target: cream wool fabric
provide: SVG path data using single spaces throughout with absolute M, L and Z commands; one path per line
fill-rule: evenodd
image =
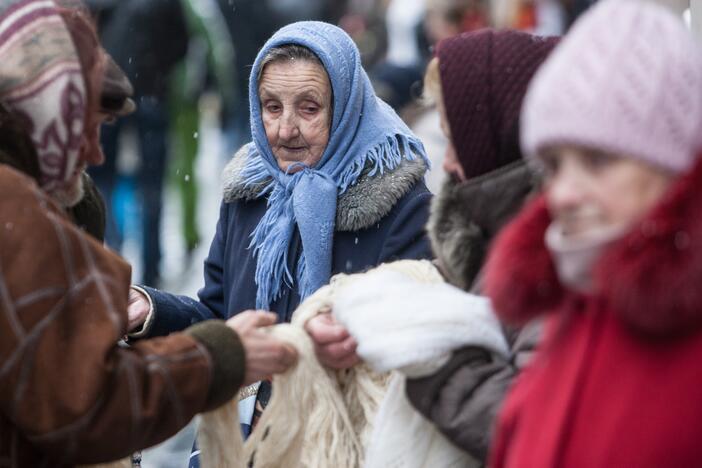
M 484 347 L 506 357 L 509 351 L 498 321 L 494 315 L 487 299 L 466 293 L 439 280 L 425 284 L 397 271 L 379 268 L 364 275 L 354 282 L 354 288 L 341 290 L 335 297 L 334 315 L 358 342 L 358 355 L 372 368 L 378 372 L 393 371 L 391 382 L 374 421 L 373 431 L 366 449 L 366 468 L 401 468 L 480 466 L 479 462 L 447 441 L 430 422 L 413 409 L 405 396 L 406 377 L 421 377 L 433 373 L 446 362 L 454 350 L 469 345 Z
M 362 447 L 351 422 L 345 404 L 331 373 L 327 371 L 316 361 L 312 342 L 301 327 L 288 324 L 282 324 L 269 329 L 274 335 L 294 345 L 298 350 L 300 358 L 294 369 L 274 378 L 274 394 L 256 429 L 246 443 L 242 443 L 237 414 L 237 405 L 233 402 L 202 416 L 198 438 L 201 451 L 200 457 L 203 468 L 292 467 L 358 466 L 358 458 L 362 453 Z M 314 382 L 314 391 L 310 391 L 310 382 Z M 315 449 L 323 446 L 326 450 Z
M 427 468 L 431 467 L 452 468 L 469 468 L 482 466 L 467 453 L 460 450 L 451 443 L 438 431 L 434 425 L 415 410 L 405 396 L 406 377 L 399 373 L 394 373 L 386 393 L 388 398 L 384 399 L 376 418 L 377 423 L 371 437 L 371 441 L 366 450 L 366 462 L 363 468 Z
M 312 341 L 304 330 L 304 324 L 319 313 L 333 313 L 347 322 L 357 306 L 361 314 L 370 314 L 368 300 L 355 304 L 352 298 L 370 296 L 384 309 L 393 301 L 381 300 L 380 286 L 388 286 L 388 294 L 400 294 L 394 307 L 374 313 L 394 316 L 395 329 L 391 330 L 393 321 L 378 320 L 371 315 L 365 325 L 351 319 L 360 350 L 374 341 L 363 327 L 373 328 L 379 321 L 384 324 L 380 335 L 416 333 L 418 326 L 428 332 L 434 322 L 445 329 L 444 306 L 452 328 L 461 321 L 456 319 L 457 308 L 474 307 L 480 319 L 472 322 L 478 331 L 485 328 L 480 322 L 492 323 L 484 311 L 485 303 L 453 295 L 449 301 L 436 302 L 443 281 L 442 277 L 431 263 L 426 261 L 400 261 L 383 265 L 367 273 L 337 276 L 302 303 L 295 313 L 291 324 L 282 324 L 269 328 L 269 332 L 295 346 L 299 354 L 298 363 L 283 374 L 274 376 L 272 398 L 256 429 L 246 442 L 242 441 L 235 400 L 201 417 L 198 439 L 202 468 L 270 468 L 274 467 L 297 468 L 393 468 L 452 467 L 479 466 L 475 461 L 452 445 L 425 419 L 410 406 L 404 393 L 405 375 L 394 368 L 431 371 L 447 350 L 445 346 L 432 346 L 430 353 L 412 353 L 405 338 L 391 340 L 385 352 L 389 355 L 413 355 L 412 359 L 377 359 L 381 352 L 370 353 L 372 366 L 384 368 L 391 372 L 376 372 L 367 364 L 358 365 L 351 369 L 337 372 L 326 369 L 317 361 Z M 451 339 L 450 343 L 485 344 L 496 350 L 503 350 L 498 340 L 476 339 L 477 335 L 490 336 L 488 332 L 482 331 L 464 340 Z M 417 302 L 403 312 L 408 297 L 418 298 L 418 293 L 423 290 L 433 294 L 429 302 Z M 408 316 L 419 314 L 434 318 L 430 320 L 408 320 Z M 473 316 L 463 310 L 465 318 Z M 440 335 L 428 333 L 435 338 Z
M 378 269 L 367 273 L 354 283 L 354 287 L 340 291 L 335 298 L 334 315 L 358 342 L 357 354 L 377 372 L 398 370 L 411 377 L 419 377 L 432 373 L 444 364 L 454 350 L 469 345 L 484 347 L 504 356 L 508 354 L 508 347 L 498 321 L 493 313 L 487 298 L 467 293 L 446 283 L 418 284 L 416 280 L 400 272 L 384 269 Z

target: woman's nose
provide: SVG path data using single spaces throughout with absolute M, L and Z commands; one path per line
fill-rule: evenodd
M 457 181 L 461 182 L 465 180 L 465 176 L 461 165 L 457 157 L 453 144 L 449 142 L 448 146 L 447 146 L 443 163 L 443 168 L 446 173 Z
M 99 130 L 95 130 L 88 133 L 83 141 L 81 149 L 81 155 L 83 160 L 87 165 L 96 166 L 103 164 L 105 160 L 104 154 L 103 154 L 99 139 Z
M 291 140 L 299 136 L 299 128 L 297 120 L 295 116 L 290 113 L 284 113 L 281 117 L 279 128 L 279 137 L 283 140 Z
M 102 165 L 105 161 L 105 157 L 101 147 L 98 144 L 94 149 L 89 155 L 87 163 L 92 166 L 97 166 Z
M 565 163 L 547 182 L 547 190 L 546 194 L 549 204 L 552 208 L 560 210 L 574 208 L 580 204 L 583 198 L 582 181 L 579 177 L 576 171 Z

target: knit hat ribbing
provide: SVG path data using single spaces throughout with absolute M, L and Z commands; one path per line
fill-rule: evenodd
M 483 30 L 466 33 L 444 40 L 438 44 L 437 49 L 443 98 L 451 130 L 451 138 L 467 179 L 476 177 L 506 165 L 521 158 L 518 142 L 518 119 L 523 99 L 532 76 L 557 43 L 559 38 L 552 37 L 546 38 L 515 31 Z
M 527 156 L 533 156 L 544 146 L 559 144 L 572 144 L 630 156 L 674 172 L 681 172 L 690 168 L 702 146 L 702 50 L 681 20 L 660 5 L 634 0 L 603 0 L 582 16 L 537 73 L 527 93 L 522 114 L 521 147 Z

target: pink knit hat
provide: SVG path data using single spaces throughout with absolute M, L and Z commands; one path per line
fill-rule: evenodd
M 532 157 L 544 146 L 556 144 L 573 144 L 630 156 L 674 172 L 682 172 L 691 167 L 702 149 L 702 49 L 680 19 L 664 7 L 639 0 L 603 0 L 590 9 L 576 24 L 539 70 L 529 88 L 522 111 L 521 143 L 525 154 Z

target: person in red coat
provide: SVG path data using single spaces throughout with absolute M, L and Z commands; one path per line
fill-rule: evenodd
M 586 13 L 541 67 L 529 87 L 522 112 L 521 142 L 525 154 L 543 174 L 543 193 L 532 200 L 500 234 L 489 255 L 485 276 L 485 290 L 502 321 L 519 324 L 544 315 L 547 321 L 547 334 L 531 365 L 521 373 L 502 408 L 489 462 L 494 468 L 512 467 L 700 467 L 702 428 L 702 159 L 702 50 L 679 18 L 655 3 L 630 0 L 603 0 Z

